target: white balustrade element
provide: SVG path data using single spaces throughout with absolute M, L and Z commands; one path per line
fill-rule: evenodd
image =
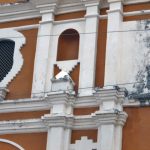
M 89 139 L 85 136 L 84 136 L 80 138 L 82 139 L 81 140 L 77 140 L 75 143 L 76 144 L 70 144 L 70 149 L 68 150 L 97 150 L 97 143 L 95 143 L 91 140 Z

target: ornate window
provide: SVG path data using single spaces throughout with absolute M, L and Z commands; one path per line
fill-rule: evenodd
M 23 64 L 23 60 L 22 56 L 20 52 L 21 47 L 25 44 L 25 37 L 20 33 L 14 30 L 10 29 L 1 29 L 0 32 L 0 87 L 6 87 L 10 81 L 14 78 L 21 69 Z

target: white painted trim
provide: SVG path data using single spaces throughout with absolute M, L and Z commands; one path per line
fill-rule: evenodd
M 14 16 L 16 15 L 12 16 L 15 18 L 0 17 L 1 19 L 0 18 L 0 23 L 7 22 L 22 20 L 37 18 L 41 17 L 41 15 L 36 12 L 35 14 L 23 16 Z M 149 11 L 150 10 L 143 10 L 139 11 L 126 12 L 122 13 L 125 15 L 123 16 L 132 16 L 143 15 L 150 14 Z M 81 10 L 72 10 L 65 12 L 58 13 L 58 14 L 62 14 L 70 12 L 74 12 L 81 11 L 84 9 L 79 9 Z M 107 15 L 100 15 L 100 17 L 99 15 L 100 19 L 107 19 Z M 61 21 L 55 21 L 54 24 L 56 23 L 57 24 L 59 22 L 63 22 Z M 67 20 L 65 21 L 71 21 L 69 20 L 71 19 Z M 83 19 L 85 18 L 81 18 L 79 19 Z
M 40 15 L 36 14 L 32 15 L 22 16 L 17 16 L 14 18 L 5 18 L 7 17 L 2 18 L 0 17 L 1 18 L 0 23 L 9 22 L 13 21 L 17 21 L 29 19 L 32 19 L 42 17 Z
M 48 100 L 38 99 L 19 99 L 21 100 L 17 99 L 19 100 L 13 100 L 1 101 L 0 104 L 1 108 L 0 106 L 0 113 L 4 113 L 19 112 L 35 111 L 49 110 L 50 110 L 50 109 L 52 106 Z
M 130 0 L 126 1 L 126 0 L 123 2 L 125 5 L 133 4 L 144 3 L 149 2 L 149 0 Z
M 0 13 L 0 17 L 3 16 L 3 17 L 11 15 L 16 15 L 21 14 L 32 13 L 36 11 L 34 10 L 25 10 L 23 11 L 14 12 L 10 13 L 12 12 L 1 14 Z
M 150 14 L 150 10 L 142 10 L 140 11 L 127 12 L 124 12 L 124 16 L 133 16 L 142 15 L 146 15 Z
M 14 30 L 8 29 L 0 29 L 0 40 L 6 39 L 11 40 L 15 42 L 14 54 L 13 59 L 14 62 L 13 63 L 12 69 L 10 71 L 2 81 L 0 82 L 0 86 L 3 87 L 7 87 L 7 86 L 12 79 L 16 76 L 21 69 L 23 64 L 23 58 L 21 53 L 20 52 L 21 47 L 25 44 L 26 40 L 23 34 L 20 33 Z
M 145 15 L 149 15 L 150 14 L 150 10 L 142 10 L 140 11 L 136 11 L 128 12 L 124 12 L 123 15 L 125 17 L 132 16 Z M 108 17 L 108 15 L 99 15 L 100 20 L 103 19 L 107 19 Z
M 29 119 L 27 120 L 21 120 L 5 121 L 0 121 L 0 134 L 7 134 L 22 133 L 32 133 L 47 132 L 47 128 L 46 127 L 42 121 L 41 119 Z
M 20 4 L 15 6 L 15 5 L 10 6 L 0 7 L 0 22 L 7 22 L 18 20 L 20 20 L 32 18 L 41 17 L 40 11 L 36 6 L 36 2 L 34 0 L 30 0 L 30 2 L 28 3 Z M 70 2 L 69 4 L 64 2 L 59 4 L 57 4 L 57 8 L 55 14 L 62 14 L 70 12 L 74 12 L 81 11 L 86 9 L 82 1 L 78 0 L 75 2 L 70 0 Z M 124 5 L 134 4 L 143 3 L 149 2 L 149 0 L 126 0 L 124 3 Z M 108 3 L 105 1 L 104 1 L 100 3 L 101 8 L 105 8 L 108 7 Z M 45 2 L 44 3 L 45 5 Z
M 99 15 L 99 19 L 101 20 L 109 18 L 108 17 L 108 15 Z
M 12 141 L 5 139 L 0 139 L 0 142 L 6 143 L 12 145 L 20 150 L 25 150 L 25 149 L 16 143 Z
M 10 29 L 19 31 L 26 30 L 37 29 L 39 26 L 39 24 L 34 24 L 32 25 L 21 26 L 8 28 L 5 29 Z
M 17 100 L 9 100 L 0 102 L 0 113 L 5 113 L 18 112 L 22 112 L 35 111 L 50 110 L 52 106 L 52 105 L 51 101 L 47 99 L 19 99 Z M 99 105 L 94 97 L 95 96 L 84 96 L 86 97 L 81 97 L 75 98 L 73 106 L 75 108 L 85 108 L 98 107 Z M 139 107 L 140 105 L 140 103 L 136 101 L 132 102 L 127 99 L 123 102 L 123 107 Z
M 54 21 L 54 25 L 64 24 L 68 23 L 72 23 L 81 22 L 85 21 L 85 18 L 78 18 L 76 19 L 63 20 L 59 21 Z
M 112 111 L 107 113 L 99 112 L 90 115 L 80 116 L 74 116 L 72 115 L 70 116 L 62 114 L 57 115 L 52 115 L 50 114 L 46 115 L 40 119 L 32 119 L 18 120 L 4 121 L 0 121 L 0 134 L 22 133 L 39 132 L 47 132 L 48 128 L 51 127 L 61 127 L 70 128 L 74 130 L 78 130 L 81 129 L 85 130 L 90 129 L 96 129 L 98 128 L 100 124 L 107 124 L 111 123 L 122 124 L 126 121 L 122 118 L 123 116 L 125 120 L 126 118 L 126 113 L 122 112 L 124 113 L 117 114 Z

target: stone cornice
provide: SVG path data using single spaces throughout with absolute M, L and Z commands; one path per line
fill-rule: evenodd
M 127 89 L 118 89 L 120 90 L 112 89 L 98 89 L 94 94 L 95 97 L 97 101 L 97 103 L 102 104 L 103 101 L 109 101 L 113 100 L 116 102 L 114 103 L 118 103 L 122 104 L 125 98 L 126 90 Z
M 122 2 L 123 4 L 124 0 L 106 0 L 109 2 L 107 3 L 111 3 Z
M 40 1 L 42 0 L 36 0 L 35 4 L 36 6 L 36 8 L 38 8 L 41 14 L 45 13 L 49 13 L 50 12 L 55 13 L 56 10 L 58 5 L 58 0 L 50 0 L 52 1 L 44 0 Z
M 51 105 L 63 104 L 68 105 L 73 105 L 75 100 L 75 99 L 74 95 L 64 92 L 57 93 L 55 92 L 52 94 L 47 95 L 46 100 L 51 103 Z
M 9 100 L 6 101 L 6 100 L 0 102 L 0 113 L 4 113 L 19 112 L 33 111 L 40 110 L 47 110 L 51 108 L 51 105 L 49 101 L 41 99 L 32 99 L 34 98 L 30 99 L 31 98 L 27 99 Z
M 1 7 L 0 12 L 0 22 L 5 22 L 9 21 L 20 20 L 32 18 L 41 17 L 42 14 L 40 14 L 40 8 L 45 10 L 47 6 L 48 10 L 50 8 L 48 7 L 56 2 L 56 0 L 46 0 L 42 1 L 36 0 L 30 0 L 30 2 L 16 5 Z M 80 0 L 70 0 L 69 3 L 66 3 L 66 0 L 60 1 L 62 0 L 59 0 L 59 3 L 57 4 L 57 8 L 55 11 L 56 14 L 60 14 L 64 13 L 73 12 L 84 10 L 86 9 L 85 4 Z M 149 0 L 125 0 L 124 3 L 125 5 L 132 4 L 140 3 L 149 2 Z M 106 1 L 102 1 L 101 0 L 100 5 L 101 8 L 108 7 L 108 3 Z M 86 1 L 88 2 L 89 1 L 90 3 L 90 0 Z M 95 0 L 98 1 L 100 0 Z M 43 6 L 45 5 L 46 7 Z M 37 7 L 38 5 L 38 9 Z
M 57 127 L 72 128 L 73 127 L 74 119 L 72 115 L 62 115 L 64 114 L 60 115 L 55 115 L 47 114 L 49 115 L 44 115 L 42 118 L 42 119 L 44 123 L 47 128 L 53 127 Z
M 18 112 L 35 111 L 46 110 L 50 110 L 52 106 L 51 99 L 50 101 L 47 99 L 30 98 L 28 99 L 8 100 L 0 101 L 0 113 L 5 113 Z M 73 107 L 76 108 L 93 107 L 98 107 L 100 103 L 99 104 L 99 100 L 96 100 L 95 96 L 88 96 L 84 97 L 81 97 L 75 98 L 75 100 L 73 104 Z M 127 100 L 129 99 L 125 99 L 125 101 L 123 101 L 123 107 L 139 107 L 140 105 L 140 103 L 134 100 L 132 101 Z
M 115 112 L 115 109 L 114 111 L 110 112 L 112 111 L 108 112 L 103 112 L 99 111 L 93 114 L 92 116 L 94 119 L 97 125 L 98 126 L 102 125 L 106 125 L 111 124 L 124 126 L 125 123 L 128 116 L 125 112 Z
M 6 121 L 0 121 L 0 134 L 4 134 L 19 133 L 25 133 L 40 132 L 47 132 L 47 130 L 41 119 L 31 119 L 27 120 L 22 120 Z
M 114 113 L 116 112 L 111 112 L 107 113 L 103 112 L 97 112 L 91 115 L 81 116 L 66 115 L 64 114 L 55 115 L 49 114 L 45 115 L 40 119 L 32 119 L 20 120 L 0 121 L 0 134 L 20 133 L 43 132 L 47 132 L 48 129 L 52 127 L 59 127 L 75 129 L 75 130 L 80 129 L 95 129 L 99 127 L 101 125 L 113 124 L 114 125 L 119 125 L 123 126 L 126 121 L 127 117 L 127 114 L 124 112 Z
M 99 6 L 100 2 L 100 0 L 91 0 L 93 1 L 89 0 L 81 0 L 81 1 L 86 7 L 89 6 Z

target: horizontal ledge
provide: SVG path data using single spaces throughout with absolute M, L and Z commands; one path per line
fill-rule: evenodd
M 122 117 L 120 120 L 120 118 L 124 112 L 119 114 L 117 114 L 113 112 L 108 113 L 104 112 L 106 113 L 96 113 L 91 115 L 79 116 L 72 116 L 67 122 L 67 115 L 65 116 L 52 116 L 44 118 L 44 116 L 43 115 L 42 119 L 32 119 L 16 120 L 4 121 L 0 121 L 0 134 L 20 133 L 42 132 L 47 132 L 48 128 L 56 127 L 69 128 L 74 129 L 72 130 L 85 129 L 97 129 L 101 123 L 101 125 L 110 124 L 114 124 L 118 123 L 122 121 Z M 67 125 L 70 124 L 69 126 Z

